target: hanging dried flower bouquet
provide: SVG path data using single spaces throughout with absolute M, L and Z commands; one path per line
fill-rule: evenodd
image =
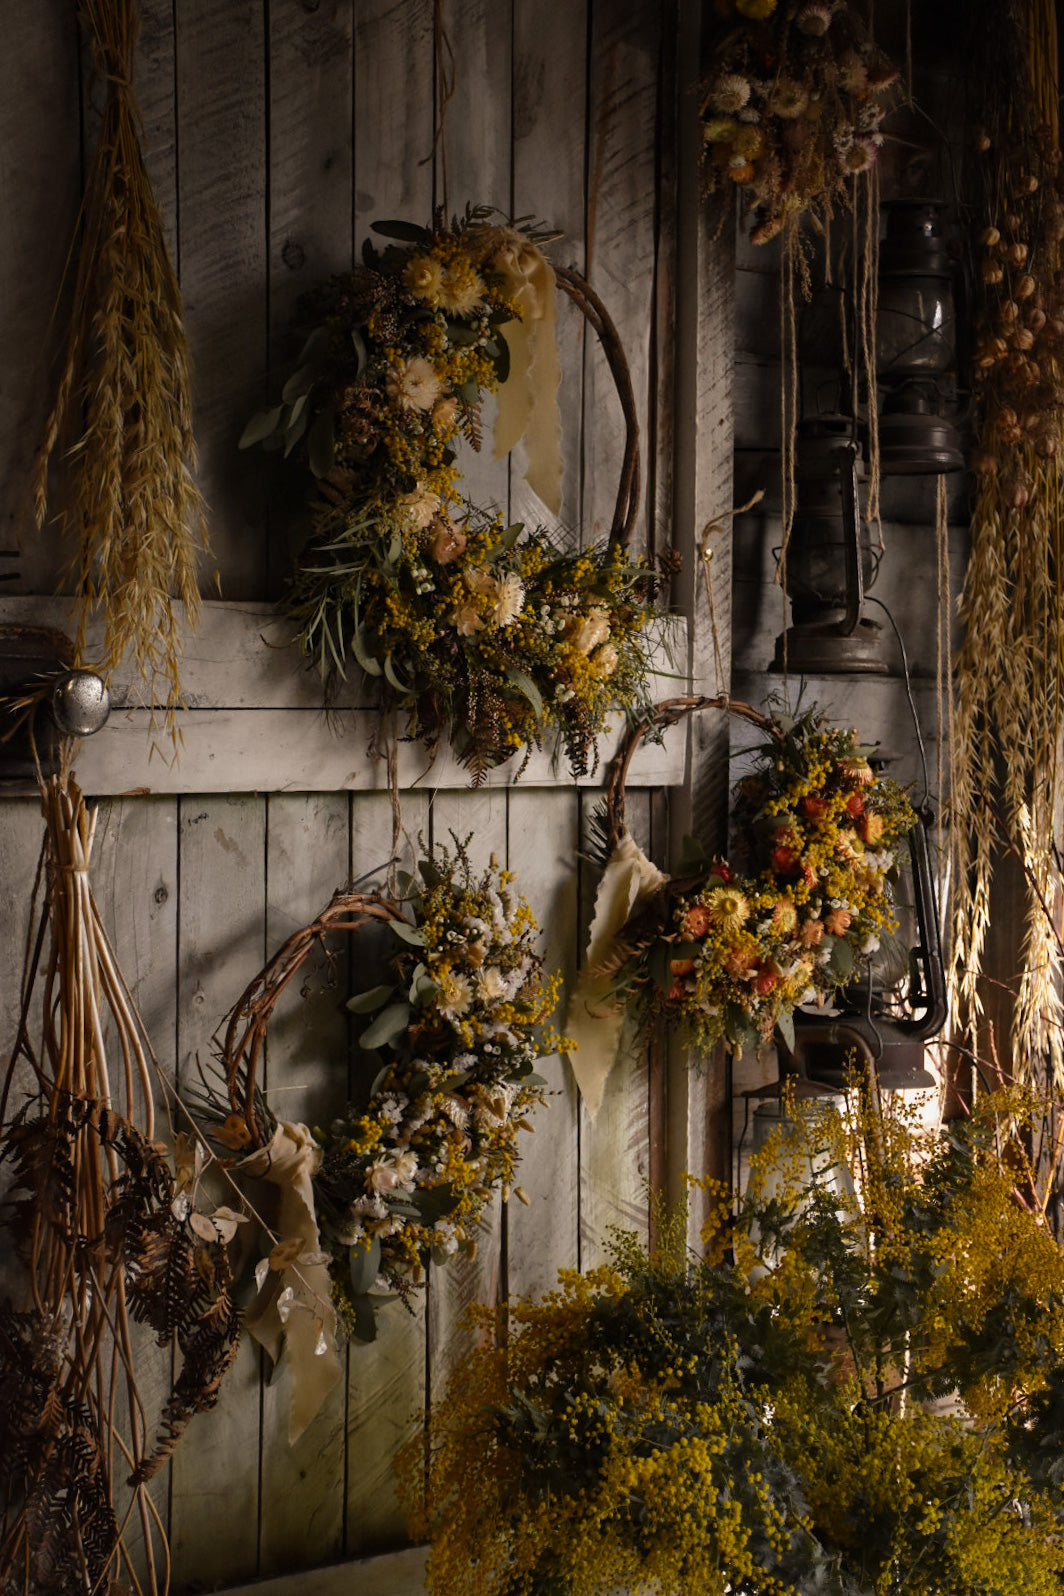
M 489 210 L 475 209 L 448 224 L 439 212 L 431 228 L 381 222 L 375 231 L 394 241 L 380 251 L 367 243 L 363 267 L 323 284 L 303 305 L 304 347 L 279 403 L 251 419 L 241 442 L 295 456 L 311 475 L 309 536 L 292 577 L 288 601 L 303 651 L 317 660 L 323 677 L 345 674 L 350 657 L 378 683 L 382 706 L 400 709 L 410 734 L 434 747 L 444 735 L 475 774 L 559 734 L 575 772 L 587 770 L 609 710 L 641 702 L 657 584 L 648 566 L 625 553 L 638 495 L 638 455 L 631 389 L 617 335 L 599 301 L 575 275 L 547 265 L 534 230 L 497 223 Z M 501 388 L 511 396 L 496 434 L 496 453 L 512 448 L 522 430 L 520 386 L 537 417 L 529 480 L 555 508 L 560 467 L 541 398 L 557 385 L 554 317 L 555 279 L 579 304 L 606 344 L 630 430 L 613 533 L 606 548 L 567 554 L 543 529 L 530 530 L 462 500 L 455 452 L 460 438 L 480 448 L 482 399 Z
M 753 770 L 736 789 L 732 859 L 705 862 L 694 876 L 665 885 L 640 902 L 619 933 L 609 961 L 615 986 L 645 1018 L 657 1017 L 679 1026 L 695 1048 L 706 1051 L 722 1039 L 738 1053 L 769 1041 L 776 1029 L 793 1046 L 793 1013 L 802 1004 L 822 1005 L 855 977 L 861 965 L 896 927 L 892 886 L 897 878 L 897 849 L 916 819 L 900 787 L 875 773 L 855 732 L 831 727 L 815 709 L 793 718 L 777 712 L 771 720 L 746 706 L 719 700 L 685 699 L 658 707 L 665 725 L 696 708 L 727 707 L 760 725 L 768 733 Z M 616 840 L 623 824 L 623 778 L 615 775 L 611 793 L 611 830 Z
M 811 209 L 830 216 L 833 202 L 844 197 L 851 178 L 872 168 L 882 141 L 880 125 L 889 105 L 886 95 L 899 73 L 869 37 L 851 5 L 839 0 L 728 0 L 715 8 L 722 15 L 702 104 L 706 188 L 710 192 L 727 191 L 730 184 L 747 190 L 754 212 L 751 241 L 762 244 L 780 233 L 787 219 Z

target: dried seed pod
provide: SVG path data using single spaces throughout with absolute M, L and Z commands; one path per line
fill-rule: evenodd
M 1024 363 L 1021 375 L 1024 382 L 1029 386 L 1033 386 L 1041 381 L 1041 369 L 1038 363 L 1033 360 L 1027 359 Z
M 1002 267 L 994 262 L 988 260 L 983 263 L 981 274 L 984 282 L 990 285 L 996 285 L 1003 281 L 1004 273 Z
M 1006 253 L 1006 259 L 1009 265 L 1018 268 L 1026 264 L 1028 253 L 1028 245 L 1020 241 L 1016 241 L 1008 246 Z
M 973 137 L 975 149 L 980 153 L 985 153 L 991 149 L 991 139 L 984 129 L 979 128 L 975 130 Z
M 1022 220 L 1020 216 L 1014 213 L 1010 213 L 1006 215 L 1005 224 L 1008 230 L 1013 233 L 1017 232 L 1022 226 Z
M 1014 185 L 1015 192 L 1022 195 L 1032 195 L 1039 189 L 1039 179 L 1032 173 L 1021 173 Z
M 1034 334 L 1029 328 L 1023 327 L 1019 327 L 1014 331 L 1013 340 L 1015 347 L 1023 351 L 1030 350 L 1034 343 Z
M 1000 242 L 1001 236 L 999 229 L 995 226 L 989 226 L 984 231 L 981 237 L 980 242 L 987 247 L 992 247 L 996 245 Z
M 1022 301 L 1029 299 L 1034 295 L 1037 286 L 1035 278 L 1028 272 L 1019 277 L 1013 289 L 1016 298 Z
M 1019 318 L 1019 306 L 1014 299 L 1007 299 L 1002 304 L 999 311 L 999 318 L 1002 324 L 1007 327 L 1013 325 Z
M 996 456 L 987 452 L 974 454 L 971 464 L 973 471 L 979 475 L 991 475 L 996 474 L 998 462 Z
M 1036 334 L 1038 333 L 1045 327 L 1047 318 L 1045 312 L 1040 307 L 1036 306 L 1027 311 L 1026 317 L 1026 321 L 1029 328 Z

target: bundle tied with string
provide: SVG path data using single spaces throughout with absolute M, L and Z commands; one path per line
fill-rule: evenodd
M 169 1458 L 192 1415 L 211 1408 L 235 1352 L 239 1324 L 224 1247 L 227 1210 L 213 1217 L 196 1211 L 194 1182 L 179 1142 L 176 1170 L 157 1135 L 152 1104 L 155 1062 L 95 903 L 89 877 L 95 825 L 73 777 L 62 774 L 41 786 L 46 833 L 34 897 L 44 888 L 44 904 L 28 941 L 18 1029 L 0 1100 L 0 1152 L 9 1175 L 2 1219 L 7 1259 L 0 1311 L 0 1407 L 5 1419 L 0 1468 L 0 1587 L 27 1596 L 65 1596 L 72 1590 L 96 1590 L 107 1580 L 144 1596 L 157 1596 L 169 1587 L 169 1558 L 163 1524 L 146 1485 Z M 173 1381 L 157 1422 L 146 1409 L 138 1377 L 148 1353 L 139 1323 L 176 1354 Z M 138 1552 L 131 1551 L 130 1519 L 137 1522 Z
M 699 1058 L 723 1041 L 738 1055 L 768 1043 L 776 1032 L 793 1047 L 793 1015 L 799 1006 L 823 1007 L 896 927 L 893 888 L 898 872 L 896 850 L 916 819 L 900 787 L 875 773 L 854 731 L 831 728 L 815 708 L 795 717 L 776 709 L 771 715 L 721 695 L 681 697 L 660 702 L 647 722 L 634 730 L 611 768 L 606 797 L 606 832 L 611 852 L 600 888 L 588 954 L 565 1024 L 580 1046 L 572 1068 L 591 1113 L 597 1111 L 629 1014 L 639 1028 L 661 1023 L 676 1030 Z M 754 766 L 735 791 L 732 858 L 708 857 L 696 842 L 689 848 L 690 871 L 670 881 L 647 862 L 624 828 L 625 785 L 631 758 L 642 736 L 708 710 L 725 711 L 747 720 L 766 734 Z
M 309 488 L 304 519 L 306 539 L 290 580 L 287 604 L 303 651 L 333 686 L 354 661 L 373 683 L 383 712 L 404 718 L 406 733 L 435 749 L 444 738 L 476 781 L 502 761 L 559 736 L 575 773 L 587 771 L 610 712 L 644 700 L 657 582 L 648 564 L 627 552 L 639 503 L 640 468 L 635 399 L 621 341 L 604 305 L 578 273 L 549 263 L 542 247 L 553 237 L 526 221 L 507 222 L 488 207 L 469 207 L 462 218 L 437 211 L 429 228 L 398 220 L 374 224 L 385 245 L 366 244 L 360 268 L 329 280 L 303 300 L 297 322 L 303 346 L 278 402 L 251 418 L 240 443 L 290 455 Z M 600 340 L 619 395 L 626 435 L 610 535 L 603 546 L 571 551 L 543 528 L 528 528 L 462 498 L 456 446 L 481 447 L 483 400 L 497 393 L 496 458 L 525 440 L 529 483 L 552 512 L 560 503 L 560 433 L 555 322 L 558 289 L 575 304 Z
M 295 1440 L 318 1410 L 340 1373 L 335 1341 L 339 1330 L 365 1342 L 377 1337 L 377 1309 L 396 1296 L 409 1301 L 431 1263 L 476 1250 L 478 1230 L 498 1189 L 505 1201 L 515 1187 L 518 1132 L 532 1129 L 525 1115 L 540 1101 L 543 1082 L 533 1066 L 562 1045 L 549 1020 L 557 999 L 557 978 L 547 975 L 535 946 L 539 930 L 511 875 L 493 861 L 484 872 L 473 871 L 464 843 L 455 838 L 453 851 L 438 846 L 397 882 L 396 895 L 358 886 L 341 889 L 316 919 L 289 938 L 241 995 L 228 1019 L 218 1059 L 225 1092 L 209 1090 L 199 1104 L 216 1142 L 236 1157 L 229 1166 L 237 1178 L 265 1178 L 280 1187 L 279 1238 L 255 1271 L 260 1294 L 247 1315 L 247 1327 L 276 1360 L 283 1352 L 291 1370 L 290 1437 Z M 358 1027 L 362 1083 L 348 1101 L 346 1058 L 340 1060 L 335 1114 L 314 1129 L 276 1119 L 260 1084 L 260 1068 L 276 1004 L 318 949 L 334 967 L 338 937 L 357 939 L 363 970 L 378 958 L 383 979 L 357 990 L 347 1003 Z

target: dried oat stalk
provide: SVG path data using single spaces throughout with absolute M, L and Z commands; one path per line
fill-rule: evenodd
M 94 75 L 106 90 L 98 140 L 90 163 L 81 213 L 66 358 L 34 475 L 35 520 L 39 531 L 50 511 L 76 544 L 69 571 L 83 600 L 77 642 L 83 655 L 87 623 L 101 613 L 106 626 L 102 657 L 91 662 L 107 677 L 127 655 L 154 717 L 176 742 L 175 713 L 180 703 L 178 623 L 172 600 L 180 599 L 191 624 L 199 610 L 195 559 L 206 546 L 204 506 L 193 477 L 195 454 L 192 428 L 190 367 L 177 280 L 167 252 L 161 215 L 146 170 L 139 139 L 140 115 L 132 85 L 138 16 L 136 0 L 82 0 L 80 12 L 91 50 Z

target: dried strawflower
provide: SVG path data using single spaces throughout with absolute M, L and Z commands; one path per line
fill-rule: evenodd
M 795 19 L 798 29 L 809 36 L 818 37 L 823 36 L 830 26 L 834 7 L 825 0 L 808 0 L 800 8 Z

